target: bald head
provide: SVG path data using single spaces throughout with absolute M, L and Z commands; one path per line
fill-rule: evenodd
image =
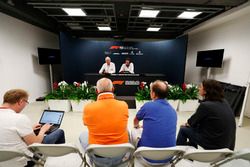
M 156 81 L 152 83 L 151 82 L 150 88 L 153 93 L 154 93 L 157 98 L 163 99 L 167 97 L 168 90 L 168 86 L 166 82 L 159 80 Z
M 97 81 L 97 86 L 96 84 L 97 88 L 97 92 L 99 93 L 106 92 L 112 92 L 113 90 L 113 85 L 111 80 L 107 78 L 102 78 Z

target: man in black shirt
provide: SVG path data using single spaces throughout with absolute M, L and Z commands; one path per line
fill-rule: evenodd
M 224 99 L 223 90 L 221 86 L 218 81 L 212 80 L 203 81 L 199 89 L 199 92 L 201 96 L 205 97 L 204 101 L 202 101 L 197 110 L 188 120 L 186 124 L 181 126 L 177 139 L 177 145 L 189 145 L 193 146 L 197 148 L 197 145 L 199 145 L 205 149 L 213 149 L 228 148 L 232 150 L 234 149 L 235 143 L 236 124 L 233 112 L 228 102 Z

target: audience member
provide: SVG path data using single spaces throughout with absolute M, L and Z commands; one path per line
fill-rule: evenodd
M 103 78 L 97 81 L 97 92 L 98 94 L 97 101 L 89 104 L 85 106 L 83 116 L 83 124 L 87 126 L 88 131 L 83 132 L 80 136 L 80 143 L 85 150 L 89 144 L 100 144 L 105 145 L 116 144 L 129 143 L 129 137 L 127 128 L 128 118 L 128 105 L 123 101 L 119 101 L 114 98 L 113 89 L 114 91 L 113 85 L 110 79 L 106 78 Z M 122 161 L 124 157 L 116 157 L 111 159 L 104 158 L 96 156 L 91 157 L 91 159 L 98 163 L 99 160 L 101 166 L 105 166 L 104 163 L 111 164 L 118 164 Z
M 131 61 L 130 58 L 126 58 L 125 61 L 124 65 L 123 63 L 120 69 L 119 73 L 129 73 L 133 74 L 134 72 L 134 65 Z
M 111 63 L 111 58 L 110 57 L 106 57 L 105 59 L 105 63 L 104 63 L 99 71 L 99 74 L 112 74 L 116 72 L 115 64 L 112 62 Z
M 176 145 L 176 134 L 177 116 L 176 112 L 169 103 L 165 99 L 168 91 L 168 87 L 167 83 L 163 81 L 158 80 L 150 84 L 150 96 L 153 101 L 145 103 L 141 108 L 136 115 L 134 119 L 134 128 L 137 128 L 132 130 L 132 139 L 133 143 L 139 147 L 143 146 L 160 148 L 163 147 L 171 147 Z M 139 122 L 143 120 L 143 128 L 140 127 Z M 161 161 L 157 161 L 147 160 L 153 162 L 166 162 L 170 160 Z
M 51 133 L 46 135 L 45 133 L 50 129 L 51 125 L 47 124 L 43 125 L 37 124 L 32 127 L 30 119 L 25 115 L 20 113 L 28 103 L 28 93 L 21 89 L 13 89 L 6 92 L 3 98 L 3 103 L 0 107 L 0 148 L 15 149 L 19 150 L 32 157 L 32 153 L 28 151 L 27 146 L 31 144 L 36 143 L 56 144 L 65 143 L 64 130 L 59 129 Z M 25 166 L 27 162 L 27 159 L 20 159 L 16 161 L 20 165 Z M 40 131 L 38 135 L 34 135 L 34 130 L 40 128 Z M 30 160 L 26 166 L 31 166 L 33 165 Z
M 206 80 L 202 82 L 199 88 L 199 93 L 204 99 L 200 104 L 198 108 L 195 113 L 191 116 L 185 124 L 181 126 L 177 139 L 177 145 L 189 145 L 193 146 L 197 148 L 197 144 L 205 149 L 215 149 L 228 148 L 232 150 L 234 149 L 235 143 L 236 124 L 233 112 L 226 99 L 225 101 L 222 87 L 218 81 L 212 80 Z

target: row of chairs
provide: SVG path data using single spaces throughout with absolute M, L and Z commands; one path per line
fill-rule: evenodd
M 183 146 L 179 146 L 166 148 L 162 148 L 140 147 L 135 150 L 134 146 L 129 143 L 124 144 L 110 145 L 102 145 L 94 144 L 89 146 L 83 155 L 76 146 L 69 144 L 32 144 L 27 148 L 40 158 L 39 162 L 33 158 L 28 156 L 20 151 L 4 149 L 0 149 L 0 162 L 10 160 L 17 157 L 25 157 L 29 159 L 42 166 L 45 164 L 47 157 L 57 157 L 66 155 L 72 153 L 78 153 L 82 160 L 81 166 L 92 166 L 96 167 L 99 165 L 94 162 L 90 162 L 88 157 L 92 155 L 97 155 L 101 157 L 115 157 L 123 155 L 127 152 L 127 158 L 124 158 L 122 162 L 119 166 L 133 166 L 137 167 L 142 166 L 169 166 L 174 167 L 179 161 L 183 159 L 208 163 L 212 166 L 215 167 L 219 166 L 235 159 L 242 159 L 250 161 L 250 149 L 245 149 L 235 152 L 228 149 L 208 150 L 190 149 L 190 147 Z M 166 164 L 163 163 L 159 164 L 151 163 L 145 160 L 145 158 L 153 160 L 162 160 L 172 157 L 171 161 Z

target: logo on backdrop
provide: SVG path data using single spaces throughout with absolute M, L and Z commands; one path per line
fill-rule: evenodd
M 125 81 L 121 80 L 115 80 L 111 83 L 113 83 L 113 85 L 130 85 L 130 86 L 134 85 L 139 86 L 140 85 L 140 81 L 129 80 Z
M 143 53 L 141 49 L 131 46 L 120 46 L 114 45 L 110 47 L 108 51 L 105 51 L 105 55 L 112 55 L 110 56 L 114 55 L 127 56 L 139 56 L 143 55 Z

